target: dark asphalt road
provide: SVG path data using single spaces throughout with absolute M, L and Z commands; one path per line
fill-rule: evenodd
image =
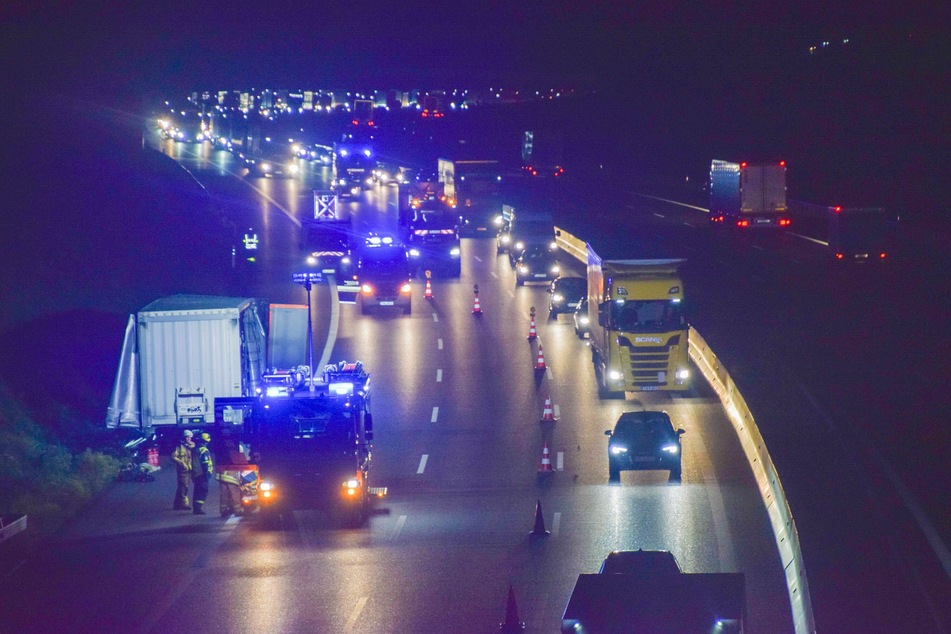
M 645 407 L 666 409 L 685 433 L 683 484 L 671 485 L 664 472 L 626 473 L 620 486 L 608 486 L 604 429 L 610 428 L 620 412 L 642 406 L 636 401 L 598 401 L 586 345 L 576 338 L 567 320 L 537 323 L 550 371 L 538 381 L 532 370 L 536 344 L 527 343 L 528 307 L 546 304 L 543 287 L 515 288 L 513 273 L 490 241 L 465 240 L 461 280 L 435 282 L 433 303 L 423 301 L 421 284 L 414 289 L 414 314 L 359 315 L 355 306 L 342 306 L 332 359 L 362 359 L 373 375 L 376 428 L 373 481 L 391 489 L 363 530 L 337 530 L 320 513 L 295 513 L 279 531 L 263 531 L 251 520 L 223 522 L 216 517 L 195 518 L 169 510 L 174 485 L 167 470 L 154 484 L 118 484 L 61 534 L 48 549 L 3 580 L 2 628 L 71 631 L 446 631 L 494 631 L 502 617 L 507 586 L 514 583 L 522 616 L 532 631 L 554 631 L 577 573 L 595 571 L 608 550 L 639 548 L 671 549 L 687 572 L 740 571 L 746 572 L 752 632 L 791 632 L 789 606 L 776 546 L 757 489 L 738 443 L 713 394 L 701 387 L 684 398 L 653 394 L 641 399 Z M 263 257 L 239 277 L 242 292 L 281 302 L 304 302 L 304 292 L 289 281 L 298 259 L 295 217 L 310 212 L 310 184 L 267 179 L 248 186 L 214 167 L 194 171 L 226 206 L 235 224 L 253 226 L 262 236 Z M 357 222 L 386 227 L 396 216 L 385 194 L 370 192 L 356 210 Z M 315 295 L 318 355 L 331 322 L 326 288 Z M 528 538 L 537 499 L 541 499 L 551 537 L 540 541 Z M 540 482 L 535 475 L 546 440 L 561 471 Z M 541 426 L 542 403 L 549 394 L 558 407 L 559 422 Z M 470 316 L 473 283 L 479 283 L 484 318 Z

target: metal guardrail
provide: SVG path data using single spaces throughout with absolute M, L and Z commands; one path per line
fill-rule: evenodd
M 0 544 L 20 532 L 24 531 L 27 527 L 28 519 L 28 515 L 9 515 L 5 516 L 0 516 Z
M 757 425 L 744 399 L 729 374 L 697 330 L 691 326 L 689 333 L 689 353 L 692 360 L 719 397 L 724 410 L 736 433 L 759 487 L 760 493 L 768 514 L 785 573 L 796 634 L 814 634 L 816 630 L 805 567 L 796 526 L 776 470 Z M 583 263 L 587 265 L 587 243 L 558 227 L 557 246 Z

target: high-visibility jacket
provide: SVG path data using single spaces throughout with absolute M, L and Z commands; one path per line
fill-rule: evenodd
M 193 471 L 196 476 L 201 477 L 212 477 L 214 470 L 213 461 L 211 452 L 206 445 L 198 445 L 195 455 L 193 466 Z
M 192 453 L 194 445 L 183 441 L 181 441 L 173 451 L 172 458 L 180 472 L 190 472 L 192 469 Z

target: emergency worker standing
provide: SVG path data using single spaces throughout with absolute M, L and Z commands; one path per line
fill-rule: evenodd
M 207 445 L 211 439 L 209 433 L 202 433 L 197 439 L 196 446 L 193 456 L 193 469 L 192 473 L 194 489 L 194 502 L 193 513 L 197 515 L 206 514 L 203 507 L 209 490 L 209 481 L 214 471 L 212 455 Z
M 173 508 L 177 510 L 192 510 L 188 495 L 189 483 L 192 473 L 192 456 L 195 446 L 193 439 L 193 431 L 185 430 L 182 438 L 172 453 L 172 458 L 176 466 L 177 474 L 177 486 Z

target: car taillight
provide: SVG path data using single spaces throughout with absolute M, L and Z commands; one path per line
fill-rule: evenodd
M 883 252 L 879 254 L 880 259 L 884 259 L 886 258 L 886 254 L 887 253 Z
M 844 254 L 840 253 L 836 253 L 836 259 L 842 260 L 843 258 L 844 260 Z
M 782 226 L 790 226 L 791 224 L 791 220 L 787 218 L 781 218 L 779 221 L 779 225 Z
M 749 226 L 749 221 L 747 220 L 738 220 L 736 224 L 737 224 L 737 227 L 745 227 Z

